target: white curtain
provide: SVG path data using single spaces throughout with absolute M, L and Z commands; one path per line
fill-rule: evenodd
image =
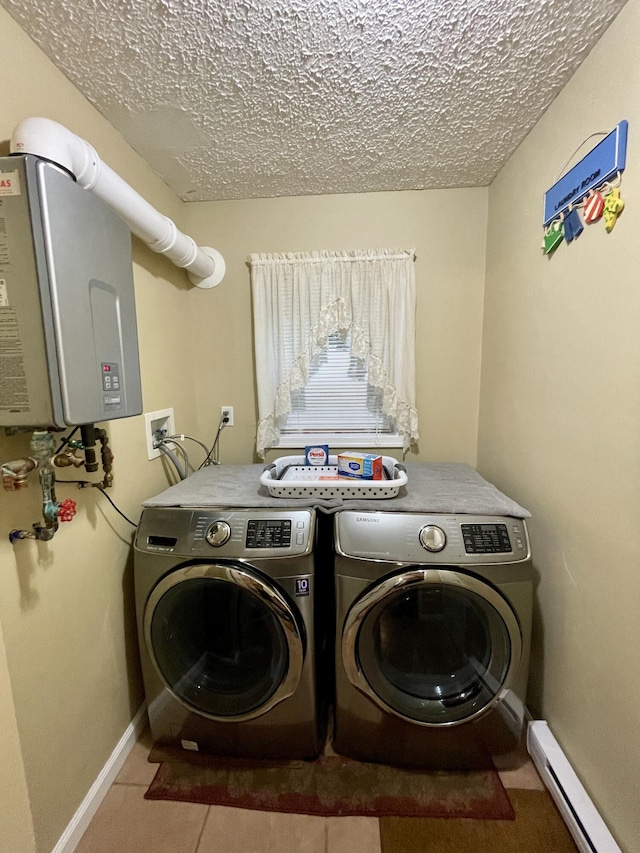
M 415 403 L 415 296 L 414 249 L 385 249 L 385 250 L 275 254 L 253 254 L 249 256 L 254 314 L 255 356 L 259 414 L 256 451 L 261 456 L 279 441 L 279 426 L 291 409 L 291 393 L 304 387 L 308 379 L 310 366 L 325 347 L 330 334 L 351 332 L 351 354 L 366 364 L 370 385 L 381 391 L 383 412 L 394 419 L 405 451 L 418 439 L 418 421 Z

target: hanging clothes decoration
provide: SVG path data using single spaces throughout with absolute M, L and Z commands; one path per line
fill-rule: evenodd
M 553 222 L 545 230 L 542 245 L 545 254 L 551 255 L 564 239 L 562 220 L 558 219 Z
M 584 201 L 583 208 L 584 221 L 589 224 L 595 222 L 602 216 L 604 205 L 604 198 L 601 192 L 591 189 L 588 196 Z
M 619 188 L 614 188 L 606 196 L 604 200 L 604 206 L 603 213 L 605 224 L 605 229 L 609 234 L 614 227 L 620 214 L 624 207 L 624 202 L 620 197 L 620 192 Z
M 564 238 L 567 243 L 571 242 L 581 234 L 583 230 L 583 226 L 577 211 L 571 204 L 567 213 L 562 215 L 563 223 Z
M 564 239 L 568 244 L 574 242 L 585 228 L 578 212 L 581 207 L 584 223 L 593 223 L 603 217 L 606 233 L 612 231 L 624 206 L 620 193 L 621 174 L 625 167 L 628 127 L 628 122 L 624 119 L 611 131 L 594 133 L 585 139 L 569 158 L 558 174 L 562 175 L 544 195 L 543 223 L 544 233 L 542 248 L 545 254 L 551 254 Z M 562 174 L 568 163 L 592 137 L 603 137 L 600 142 L 573 167 Z

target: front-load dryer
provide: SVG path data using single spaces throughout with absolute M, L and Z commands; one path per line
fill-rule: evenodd
M 321 743 L 317 690 L 314 547 L 316 520 L 314 510 L 247 510 L 182 507 L 153 507 L 145 509 L 136 535 L 134 565 L 136 606 L 141 661 L 152 737 L 158 742 L 222 755 L 261 758 L 306 758 L 318 755 Z
M 533 572 L 526 524 L 521 518 L 362 511 L 343 511 L 336 513 L 335 534 L 336 643 L 335 648 L 336 682 L 334 747 L 337 752 L 367 761 L 445 769 L 467 769 L 491 766 L 491 756 L 515 749 L 522 733 L 529 659 L 533 589 Z

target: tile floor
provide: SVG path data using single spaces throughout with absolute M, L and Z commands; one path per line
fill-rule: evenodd
M 147 756 L 152 745 L 150 733 L 146 730 L 132 751 L 76 849 L 76 853 L 381 853 L 380 838 L 377 818 L 349 817 L 331 818 L 252 811 L 233 808 L 163 801 L 146 801 L 143 796 L 155 774 L 157 765 L 147 762 Z M 523 748 L 517 753 L 495 762 L 505 788 L 543 789 L 543 784 Z

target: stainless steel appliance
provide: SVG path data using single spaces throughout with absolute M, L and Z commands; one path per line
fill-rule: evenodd
M 265 509 L 253 510 L 182 507 L 150 507 L 144 511 L 136 537 L 134 570 L 140 652 L 152 735 L 156 741 L 219 754 L 260 758 L 305 758 L 317 755 L 322 741 L 316 663 L 317 628 L 314 550 L 316 519 L 314 510 Z
M 105 421 L 141 414 L 142 404 L 130 231 L 124 221 L 96 196 L 78 185 L 64 169 L 31 155 L 0 157 L 0 328 L 3 336 L 0 351 L 0 425 L 56 428 Z
M 343 511 L 336 514 L 335 533 L 336 642 L 335 651 L 336 681 L 334 748 L 339 752 L 363 760 L 438 768 L 470 768 L 490 765 L 491 756 L 516 748 L 522 732 L 529 659 L 533 586 L 533 571 L 525 520 L 509 517 L 356 511 Z

